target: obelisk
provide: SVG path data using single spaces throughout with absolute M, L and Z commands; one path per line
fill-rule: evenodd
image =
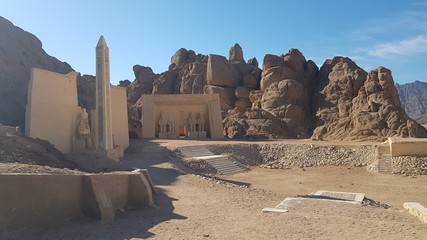
M 113 149 L 112 119 L 111 114 L 110 80 L 109 52 L 109 49 L 107 45 L 103 36 L 101 36 L 96 47 L 96 112 L 95 121 L 96 127 L 95 132 L 96 144 L 96 148 L 100 150 L 107 150 L 107 155 L 109 150 Z

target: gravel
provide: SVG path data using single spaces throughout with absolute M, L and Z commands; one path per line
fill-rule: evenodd
M 415 175 L 427 175 L 427 157 L 421 157 L 405 156 L 402 156 L 398 157 L 393 157 L 392 160 L 392 172 L 396 174 Z
M 242 164 L 252 166 L 258 166 L 263 168 L 282 169 L 290 168 L 293 166 L 305 167 L 326 166 L 355 166 L 360 167 L 369 165 L 375 161 L 377 152 L 375 146 L 362 146 L 353 148 L 333 146 L 318 146 L 310 144 L 301 145 L 281 144 L 244 144 L 222 145 L 211 145 L 207 147 L 216 154 L 228 154 L 234 160 Z

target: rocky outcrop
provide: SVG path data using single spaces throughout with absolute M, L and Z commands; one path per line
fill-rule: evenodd
M 237 42 L 233 47 L 230 48 L 229 53 L 229 61 L 232 62 L 236 61 L 239 62 L 244 62 L 243 53 L 243 51 L 241 47 Z
M 246 63 L 243 58 L 243 51 L 239 44 L 236 43 L 229 51 L 229 60 L 222 56 L 216 55 L 209 55 L 207 67 L 207 84 L 205 87 L 205 93 L 218 93 L 220 96 L 221 107 L 224 116 L 227 111 L 236 107 L 243 111 L 251 107 L 251 103 L 249 99 L 249 95 L 250 91 L 259 89 L 261 71 L 258 67 L 258 63 L 256 58 L 251 58 L 250 63 Z
M 245 107 L 239 107 L 240 111 L 235 110 L 229 113 L 224 120 L 225 130 L 227 136 L 232 138 L 238 136 L 242 137 L 279 138 L 305 138 L 310 136 L 311 111 L 309 103 L 309 94 L 311 91 L 311 86 L 317 73 L 317 66 L 311 61 L 307 61 L 301 53 L 296 49 L 291 49 L 286 55 L 278 56 L 267 54 L 264 59 L 260 90 L 240 88 L 236 89 L 236 95 L 248 101 L 239 103 Z M 247 106 L 252 106 L 248 110 Z
M 28 83 L 30 79 L 31 72 L 31 68 L 35 67 L 65 74 L 73 70 L 70 65 L 55 58 L 50 56 L 43 50 L 41 41 L 34 35 L 25 31 L 18 27 L 14 26 L 11 22 L 0 16 L 0 108 L 0 123 L 7 125 L 19 125 L 23 130 L 25 126 L 25 106 L 27 102 Z
M 391 71 L 383 67 L 380 67 L 368 73 L 367 73 L 348 58 L 337 57 L 331 60 L 327 60 L 320 70 L 318 82 L 318 93 L 312 100 L 314 109 L 317 109 L 316 114 L 316 127 L 313 132 L 312 139 L 321 140 L 370 140 L 379 141 L 391 136 L 410 137 L 427 137 L 427 130 L 408 117 L 400 106 L 399 98 L 391 75 Z
M 204 88 L 206 84 L 207 60 L 207 56 L 199 54 L 196 55 L 194 51 L 181 48 L 171 57 L 171 63 L 168 70 L 160 74 L 155 74 L 150 67 L 135 65 L 133 68 L 135 76 L 135 80 L 127 87 L 128 103 L 128 114 L 130 135 L 134 137 L 139 137 L 141 125 L 140 120 L 142 116 L 139 107 L 140 105 L 138 101 L 142 94 L 200 94 L 204 92 Z
M 78 104 L 79 106 L 87 109 L 88 110 L 92 110 L 96 108 L 96 91 L 95 76 L 89 75 L 84 75 L 80 76 L 80 74 L 77 78 L 77 86 L 78 100 Z
M 416 81 L 415 82 L 403 84 L 395 84 L 398 91 L 402 107 L 408 115 L 419 123 L 427 126 L 427 82 Z
M 236 107 L 244 111 L 252 106 L 249 97 L 250 91 L 259 89 L 261 74 L 256 58 L 252 58 L 249 63 L 244 62 L 242 49 L 237 43 L 230 49 L 229 56 L 229 60 L 222 56 L 216 55 L 205 56 L 200 54 L 196 55 L 194 51 L 181 48 L 171 58 L 171 63 L 169 70 L 157 75 L 153 73 L 151 69 L 147 67 L 143 67 L 138 65 L 134 66 L 135 79 L 128 87 L 129 129 L 134 129 L 132 134 L 137 135 L 139 124 L 140 114 L 138 100 L 142 94 L 209 94 L 214 93 L 219 94 L 221 110 L 224 116 L 230 110 Z

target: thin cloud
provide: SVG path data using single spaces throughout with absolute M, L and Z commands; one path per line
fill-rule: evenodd
M 427 35 L 420 35 L 410 39 L 406 39 L 398 42 L 390 43 L 386 43 L 377 45 L 376 47 L 372 49 L 367 51 L 368 54 L 372 56 L 381 57 L 404 56 L 409 56 L 416 55 L 422 53 L 427 53 Z
M 423 7 L 427 7 L 427 2 L 414 2 L 412 3 L 411 4 L 411 5 L 416 6 Z

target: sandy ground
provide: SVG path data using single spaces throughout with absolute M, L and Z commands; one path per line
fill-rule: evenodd
M 155 141 L 132 141 L 133 150 L 122 162 L 129 167 L 147 168 L 159 192 L 155 197 L 156 206 L 147 209 L 119 211 L 114 222 L 104 224 L 90 219 L 82 219 L 61 224 L 36 233 L 16 233 L 11 239 L 164 239 L 424 239 L 427 235 L 427 226 L 402 209 L 402 203 L 408 201 L 417 201 L 427 207 L 427 176 L 405 177 L 398 175 L 386 175 L 366 172 L 363 168 L 331 167 L 279 170 L 254 168 L 247 173 L 220 177 L 227 182 L 213 181 L 200 176 L 184 173 L 171 164 L 170 153 L 159 145 L 163 144 L 173 148 L 174 144 L 195 144 L 190 141 L 173 142 Z M 393 205 L 390 210 L 376 207 L 314 201 L 310 200 L 293 204 L 288 213 L 283 214 L 261 213 L 263 207 L 274 207 L 287 197 L 313 192 L 319 190 L 362 192 L 372 199 Z

